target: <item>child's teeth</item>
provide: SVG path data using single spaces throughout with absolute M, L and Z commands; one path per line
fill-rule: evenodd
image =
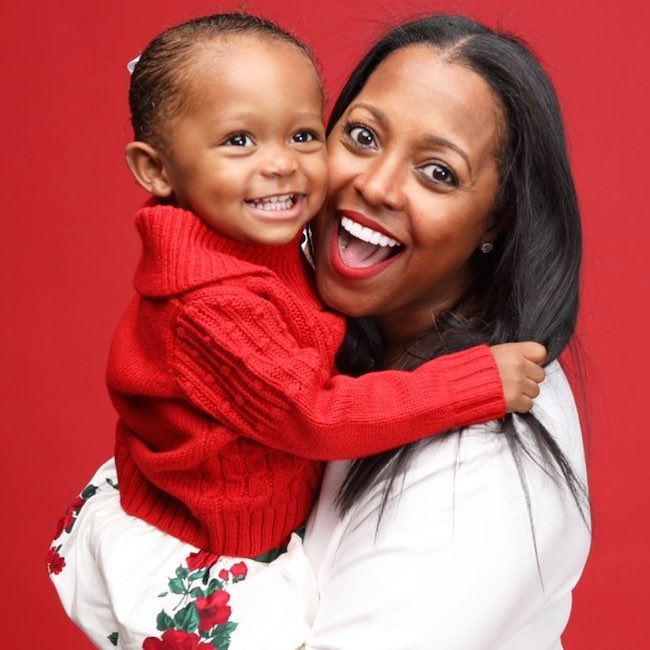
M 256 199 L 249 201 L 256 209 L 267 210 L 272 211 L 287 210 L 292 208 L 295 202 L 294 195 L 290 194 L 281 195 L 260 199 Z

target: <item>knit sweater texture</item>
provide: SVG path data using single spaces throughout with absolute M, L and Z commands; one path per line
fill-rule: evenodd
M 336 374 L 335 355 L 344 337 L 345 320 L 322 306 L 315 293 L 311 275 L 300 250 L 299 239 L 280 247 L 248 245 L 219 235 L 191 213 L 171 206 L 147 205 L 135 215 L 144 250 L 135 277 L 136 294 L 119 325 L 112 344 L 107 373 L 109 392 L 118 413 L 115 453 L 122 505 L 125 511 L 186 542 L 218 554 L 252 557 L 282 544 L 308 517 L 320 484 L 323 461 L 350 458 L 377 453 L 450 428 L 503 417 L 505 408 L 500 379 L 490 350 L 484 345 L 431 361 L 412 372 L 385 371 L 354 378 Z

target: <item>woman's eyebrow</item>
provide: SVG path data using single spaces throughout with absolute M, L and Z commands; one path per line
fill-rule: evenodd
M 427 135 L 422 138 L 421 142 L 422 146 L 427 147 L 439 148 L 441 147 L 450 149 L 456 152 L 465 162 L 469 171 L 470 177 L 472 176 L 472 169 L 468 155 L 464 150 L 453 142 L 441 136 Z M 368 111 L 382 126 L 386 126 L 389 121 L 387 115 L 382 110 L 371 104 L 361 102 L 354 104 L 354 108 L 361 108 Z
M 373 115 L 374 118 L 384 126 L 388 123 L 388 118 L 386 114 L 382 110 L 371 104 L 368 104 L 363 102 L 359 102 L 354 104 L 353 108 L 361 108 L 366 110 Z
M 472 170 L 469 158 L 466 152 L 460 147 L 453 142 L 445 138 L 438 136 L 429 135 L 424 137 L 421 142 L 425 146 L 429 146 L 437 148 L 441 147 L 450 149 L 456 152 L 465 162 L 468 168 L 470 176 L 472 175 Z

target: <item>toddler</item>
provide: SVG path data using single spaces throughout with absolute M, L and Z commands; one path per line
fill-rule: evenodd
M 321 84 L 307 47 L 270 22 L 245 14 L 219 14 L 180 24 L 154 39 L 134 66 L 129 97 L 135 138 L 126 148 L 127 164 L 137 181 L 152 197 L 134 218 L 144 247 L 135 278 L 136 294 L 115 334 L 108 366 L 108 388 L 119 416 L 114 458 L 100 469 L 60 523 L 50 554 L 50 572 L 66 610 L 98 647 L 141 648 L 297 648 L 304 642 L 317 601 L 315 582 L 296 531 L 305 523 L 318 490 L 324 461 L 374 454 L 447 429 L 498 418 L 516 407 L 516 399 L 504 402 L 524 376 L 508 364 L 522 353 L 516 346 L 499 351 L 482 346 L 429 362 L 412 373 L 387 370 L 358 378 L 336 375 L 335 356 L 345 334 L 345 320 L 320 304 L 299 244 L 302 230 L 322 205 L 328 187 Z M 526 372 L 541 381 L 544 372 L 533 363 Z

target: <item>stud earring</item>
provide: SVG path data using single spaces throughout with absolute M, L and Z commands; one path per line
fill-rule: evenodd
M 481 253 L 486 254 L 488 254 L 493 251 L 494 247 L 493 243 L 488 242 L 484 242 L 486 243 L 481 244 L 480 249 Z

